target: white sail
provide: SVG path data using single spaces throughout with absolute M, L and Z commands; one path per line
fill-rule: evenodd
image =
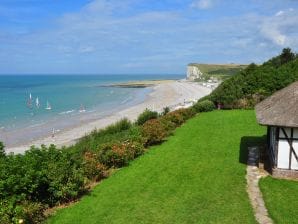
M 37 96 L 36 101 L 36 107 L 39 108 L 40 107 L 39 98 Z
M 47 107 L 44 109 L 51 110 L 52 109 L 50 104 L 47 100 Z
M 32 96 L 30 92 L 29 97 L 29 99 L 27 101 L 27 107 L 31 109 L 32 109 Z

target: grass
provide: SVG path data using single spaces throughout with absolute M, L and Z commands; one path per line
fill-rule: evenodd
M 153 147 L 143 156 L 134 161 L 127 167 L 120 170 L 98 185 L 91 194 L 86 196 L 78 203 L 64 209 L 58 210 L 56 214 L 47 221 L 51 224 L 56 223 L 62 224 L 74 223 L 176 223 L 256 223 L 246 190 L 245 170 L 246 166 L 243 162 L 248 138 L 255 136 L 262 136 L 266 130 L 256 124 L 254 111 L 215 111 L 208 113 L 203 113 L 190 120 L 180 128 L 166 142 L 161 145 Z
M 198 68 L 206 77 L 215 76 L 219 78 L 224 79 L 233 75 L 247 67 L 247 65 L 231 64 L 202 64 L 192 63 L 188 65 L 190 65 L 198 67 Z
M 271 217 L 275 223 L 284 223 L 291 224 L 298 223 L 298 215 L 297 211 L 298 205 L 298 198 L 297 200 L 298 192 L 298 182 L 296 181 L 285 180 L 275 179 L 271 177 L 267 177 L 260 180 L 260 186 L 262 193 L 264 197 L 265 203 Z

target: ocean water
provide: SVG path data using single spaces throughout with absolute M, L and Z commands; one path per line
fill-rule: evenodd
M 48 135 L 53 128 L 60 131 L 70 128 L 79 124 L 100 118 L 108 115 L 113 112 L 142 102 L 151 90 L 151 88 L 126 88 L 106 87 L 105 85 L 116 83 L 141 80 L 180 79 L 184 76 L 176 75 L 75 75 L 2 75 L 0 78 L 0 141 L 4 141 L 7 147 L 17 145 Z M 51 106 L 52 110 L 47 110 L 47 101 Z M 36 97 L 39 101 L 39 105 L 36 105 Z M 31 105 L 28 104 L 29 100 Z

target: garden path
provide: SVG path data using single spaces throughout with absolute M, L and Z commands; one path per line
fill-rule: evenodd
M 263 199 L 261 191 L 260 191 L 258 183 L 259 183 L 259 179 L 265 176 L 266 176 L 266 174 L 260 171 L 258 167 L 259 155 L 259 149 L 256 147 L 249 147 L 248 150 L 247 172 L 246 178 L 247 180 L 247 191 L 254 211 L 255 217 L 258 223 L 263 224 L 273 224 L 273 222 L 271 218 L 270 218 Z

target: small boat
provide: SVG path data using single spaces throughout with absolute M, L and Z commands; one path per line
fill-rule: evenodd
M 47 100 L 47 105 L 45 109 L 47 110 L 51 110 L 52 108 L 49 102 Z
M 39 98 L 37 96 L 36 101 L 36 107 L 39 108 L 40 106 Z
M 27 101 L 27 107 L 31 109 L 32 109 L 32 96 L 30 92 L 29 99 Z
M 80 113 L 85 112 L 86 112 L 85 107 L 81 104 L 79 111 Z

